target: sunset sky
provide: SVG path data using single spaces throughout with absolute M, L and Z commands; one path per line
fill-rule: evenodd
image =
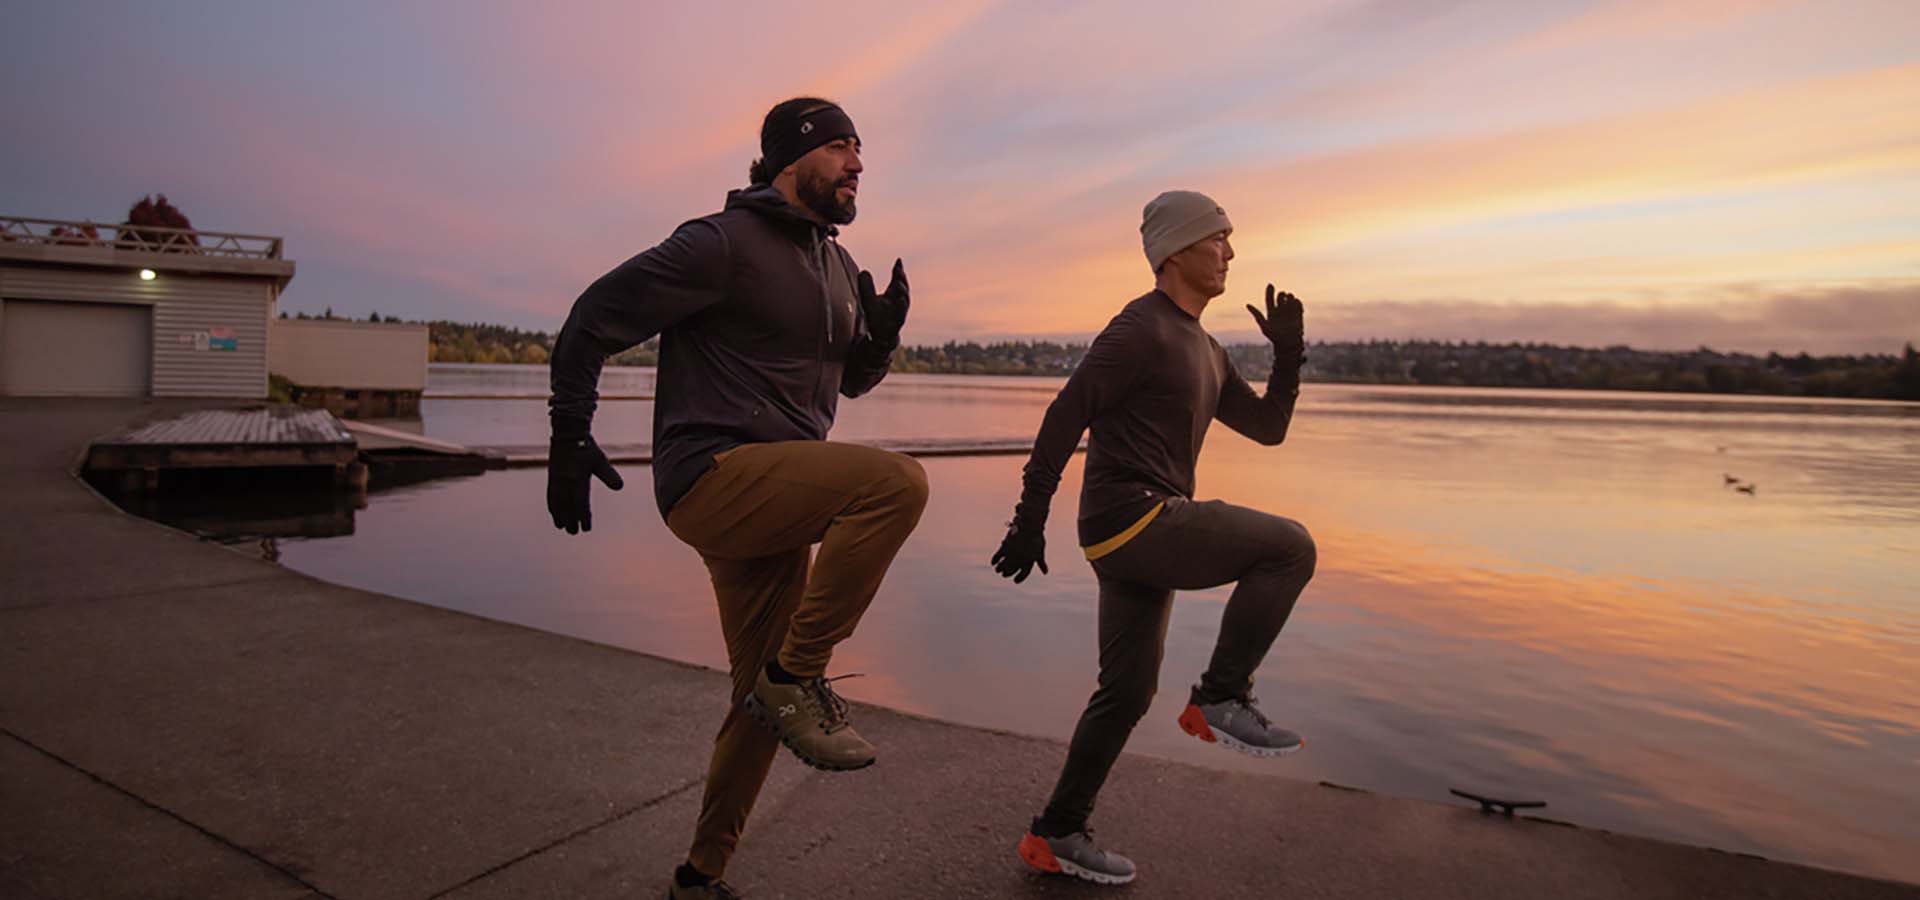
M 1163 188 L 1209 192 L 1233 217 L 1238 259 L 1205 323 L 1226 341 L 1252 336 L 1243 304 L 1271 280 L 1306 300 L 1310 339 L 1429 338 L 1825 352 L 1893 352 L 1920 335 L 1920 1 L 1587 2 L 905 3 L 93 3 L 12 4 L 0 40 L 0 214 L 116 222 L 141 194 L 165 191 L 201 228 L 282 235 L 298 269 L 283 309 L 495 322 L 553 330 L 584 285 L 742 185 L 766 108 L 803 92 L 837 98 L 856 119 L 866 146 L 860 217 L 842 239 L 862 265 L 879 271 L 904 256 L 916 290 L 907 341 L 1092 334 L 1125 301 L 1152 286 L 1137 234 L 1141 206 Z

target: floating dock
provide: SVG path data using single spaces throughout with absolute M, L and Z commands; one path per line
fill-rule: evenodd
M 506 466 L 506 458 L 435 439 L 356 421 L 343 422 L 324 409 L 276 405 L 233 409 L 207 409 L 131 428 L 94 441 L 88 449 L 84 469 L 130 493 L 158 491 L 163 473 L 279 469 L 331 469 L 336 487 L 366 488 L 370 472 L 384 480 L 411 481 L 447 475 L 473 474 Z
M 508 460 L 503 454 L 483 449 L 476 449 L 358 420 L 346 420 L 339 423 L 357 439 L 363 462 L 371 469 L 374 480 L 380 484 L 405 483 L 446 476 L 471 475 L 507 466 Z
M 93 442 L 87 453 L 85 469 L 120 479 L 123 489 L 157 491 L 161 473 L 169 471 L 323 467 L 332 469 L 336 484 L 347 485 L 356 477 L 359 449 L 353 436 L 325 411 L 283 406 L 265 406 L 249 408 L 203 410 L 121 431 Z

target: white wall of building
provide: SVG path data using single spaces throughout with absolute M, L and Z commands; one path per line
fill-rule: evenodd
M 423 390 L 426 385 L 429 341 L 428 325 L 416 324 L 355 322 L 338 320 L 271 319 L 269 370 L 305 387 L 396 390 Z
M 267 391 L 268 326 L 276 296 L 276 282 L 267 278 L 197 275 L 162 272 L 153 281 L 141 281 L 136 271 L 124 269 L 0 266 L 0 301 L 55 301 L 84 304 L 95 303 L 144 306 L 150 308 L 151 338 L 148 349 L 153 397 L 218 397 L 265 398 Z M 71 341 L 84 342 L 106 339 L 86 330 L 84 317 L 75 319 Z

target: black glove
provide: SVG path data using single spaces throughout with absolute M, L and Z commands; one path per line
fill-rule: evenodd
M 868 332 L 872 339 L 884 346 L 897 346 L 910 303 L 908 283 L 902 260 L 896 259 L 889 284 L 884 293 L 876 293 L 874 282 L 870 273 L 864 270 L 858 276 L 860 301 L 867 323 Z
M 564 528 L 570 535 L 592 530 L 589 490 L 591 477 L 598 477 L 608 488 L 617 491 L 623 488 L 624 480 L 590 436 L 568 437 L 555 436 L 551 441 L 548 469 L 547 505 L 556 528 Z
M 1265 315 L 1249 303 L 1247 307 L 1260 329 L 1274 347 L 1276 365 L 1284 364 L 1297 367 L 1305 361 L 1304 326 L 1304 308 L 1300 300 L 1289 292 L 1277 292 L 1270 283 L 1266 288 Z
M 1038 528 L 1023 528 L 1016 522 L 1010 526 L 1007 535 L 990 561 L 999 575 L 1011 578 L 1017 584 L 1023 582 L 1037 564 L 1042 574 L 1050 574 L 1044 556 L 1045 544 L 1044 531 Z

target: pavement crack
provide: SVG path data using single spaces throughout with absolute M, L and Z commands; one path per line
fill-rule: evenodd
M 834 835 L 830 832 L 825 832 L 813 838 L 802 848 L 789 856 L 789 861 L 797 861 L 803 859 L 832 842 Z
M 0 733 L 20 744 L 151 810 L 174 820 L 215 842 L 274 871 L 316 895 L 331 900 L 339 899 L 309 882 L 283 866 L 242 845 L 237 843 L 178 813 L 146 798 L 98 774 L 63 757 L 4 727 L 0 727 Z
M 703 775 L 682 783 L 657 796 L 583 827 L 493 866 L 467 879 L 428 896 L 425 900 L 438 900 L 464 888 L 493 876 L 520 863 L 540 855 L 554 848 L 648 810 L 703 784 L 705 779 Z

